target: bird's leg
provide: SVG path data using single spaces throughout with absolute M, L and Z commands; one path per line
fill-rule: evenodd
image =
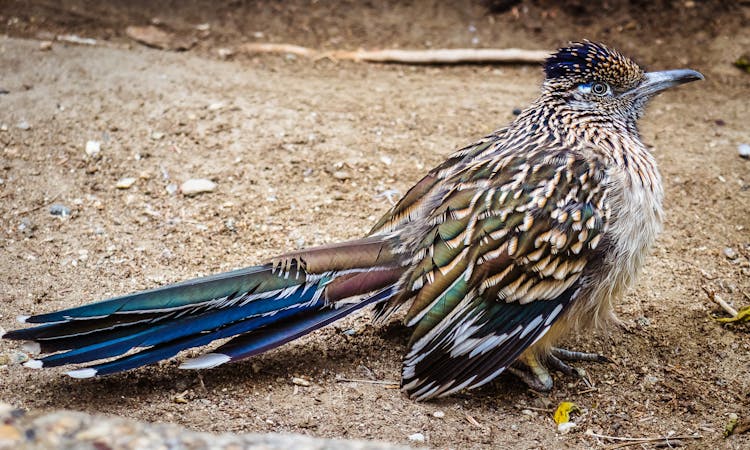
M 560 360 L 573 362 L 577 361 L 596 362 L 603 363 L 612 362 L 610 359 L 603 355 L 597 353 L 593 353 L 573 351 L 557 347 L 552 347 L 551 354 Z
M 523 354 L 508 370 L 518 377 L 532 389 L 541 392 L 546 392 L 551 390 L 553 386 L 553 380 L 549 371 L 545 366 L 541 364 L 535 355 L 531 354 Z
M 558 370 L 566 375 L 580 378 L 589 387 L 593 387 L 584 369 L 571 366 L 568 362 L 582 361 L 591 362 L 612 362 L 607 357 L 595 353 L 591 353 L 572 351 L 565 349 L 553 347 L 545 359 L 546 367 L 532 354 L 526 354 L 519 358 L 514 365 L 508 368 L 509 371 L 518 377 L 532 389 L 536 391 L 543 392 L 551 390 L 553 382 L 549 369 Z
M 600 354 L 574 351 L 553 347 L 547 357 L 547 361 L 551 368 L 556 369 L 569 376 L 576 376 L 583 380 L 585 384 L 589 387 L 593 386 L 588 378 L 586 371 L 584 369 L 571 366 L 567 362 L 583 361 L 604 363 L 605 362 L 612 362 L 610 359 Z

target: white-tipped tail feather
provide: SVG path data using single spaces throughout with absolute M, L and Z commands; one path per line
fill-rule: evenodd
M 32 341 L 26 341 L 28 342 L 24 342 L 21 346 L 22 350 L 28 353 L 33 354 L 35 355 L 40 353 L 41 351 L 40 343 Z
M 79 379 L 90 378 L 95 376 L 98 370 L 91 368 L 86 368 L 84 369 L 79 369 L 66 372 L 67 375 L 73 378 Z
M 197 369 L 212 368 L 228 362 L 231 358 L 227 355 L 216 353 L 208 353 L 188 360 L 182 363 L 179 367 L 181 369 Z
M 28 368 L 35 369 L 40 369 L 44 366 L 43 365 L 42 361 L 34 359 L 30 359 L 30 360 L 24 363 L 23 365 Z

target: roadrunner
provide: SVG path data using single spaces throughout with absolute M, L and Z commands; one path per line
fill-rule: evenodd
M 579 373 L 567 363 L 576 360 L 605 360 L 598 355 L 570 351 L 555 347 L 569 331 L 595 326 L 614 318 L 612 304 L 634 280 L 661 227 L 663 190 L 656 162 L 638 135 L 637 123 L 649 99 L 665 89 L 704 77 L 691 69 L 644 72 L 634 61 L 601 44 L 584 41 L 558 50 L 547 59 L 541 95 L 509 125 L 460 150 L 421 179 L 362 239 L 284 254 L 260 265 L 119 297 L 61 311 L 18 318 L 23 322 L 40 326 L 8 332 L 3 338 L 28 341 L 27 349 L 49 355 L 25 363 L 32 368 L 99 362 L 67 372 L 76 379 L 111 374 L 168 359 L 182 350 L 232 337 L 218 348 L 181 364 L 186 369 L 209 368 L 265 352 L 373 304 L 376 320 L 383 321 L 401 307 L 406 308 L 404 322 L 413 330 L 402 368 L 402 389 L 413 399 L 424 400 L 482 386 L 508 369 L 538 391 L 552 389 L 551 368 L 572 374 Z

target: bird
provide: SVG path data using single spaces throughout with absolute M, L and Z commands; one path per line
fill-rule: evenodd
M 205 369 L 257 355 L 305 335 L 371 305 L 375 323 L 387 322 L 398 309 L 411 334 L 401 368 L 401 391 L 418 402 L 484 386 L 507 370 L 536 391 L 553 389 L 552 371 L 582 375 L 574 361 L 609 361 L 601 355 L 570 350 L 561 346 L 571 333 L 585 333 L 616 320 L 613 304 L 632 286 L 663 224 L 663 187 L 655 159 L 640 137 L 637 125 L 650 99 L 668 88 L 705 78 L 701 73 L 688 69 L 647 72 L 634 60 L 601 43 L 585 40 L 565 45 L 546 58 L 540 95 L 506 126 L 458 150 L 418 181 L 375 225 L 363 238 L 285 253 L 262 264 L 52 312 L 18 318 L 20 322 L 36 325 L 7 332 L 2 338 L 26 341 L 24 349 L 45 355 L 24 363 L 31 369 L 83 364 L 66 373 L 76 379 L 107 375 L 166 360 L 187 349 L 231 337 L 214 349 L 181 363 L 182 369 Z

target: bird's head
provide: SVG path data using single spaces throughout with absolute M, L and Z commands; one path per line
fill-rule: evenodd
M 560 49 L 546 60 L 545 71 L 546 76 L 543 87 L 544 93 L 555 97 L 564 104 L 568 111 L 579 111 L 586 114 L 609 116 L 633 124 L 642 114 L 648 100 L 665 89 L 689 82 L 704 79 L 701 73 L 688 69 L 646 72 L 634 61 L 615 50 L 598 43 L 583 41 Z

